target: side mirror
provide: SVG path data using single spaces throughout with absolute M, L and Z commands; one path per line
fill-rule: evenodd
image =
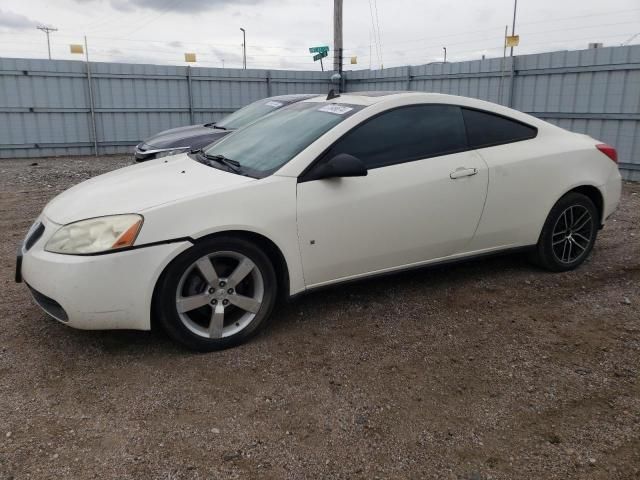
M 330 159 L 311 171 L 307 180 L 315 180 L 332 178 L 349 177 L 367 176 L 368 172 L 366 167 L 362 161 L 356 157 L 345 153 L 341 153 Z

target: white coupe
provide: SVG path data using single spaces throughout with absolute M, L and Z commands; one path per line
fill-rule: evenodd
M 277 300 L 338 282 L 518 248 L 527 248 L 540 266 L 553 271 L 571 270 L 581 264 L 592 250 L 598 231 L 619 204 L 621 185 L 615 149 L 584 135 L 572 133 L 523 113 L 475 99 L 431 93 L 365 92 L 317 97 L 278 110 L 201 151 L 163 158 L 98 176 L 64 192 L 48 204 L 27 235 L 18 255 L 17 281 L 24 279 L 37 303 L 50 315 L 69 326 L 85 329 L 150 329 L 152 316 L 176 340 L 193 349 L 206 351 L 239 344 L 265 325 Z

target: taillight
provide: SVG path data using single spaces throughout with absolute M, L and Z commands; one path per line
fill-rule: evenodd
M 617 152 L 615 148 L 607 144 L 597 144 L 596 147 L 599 150 L 612 160 L 613 162 L 617 163 L 618 159 Z

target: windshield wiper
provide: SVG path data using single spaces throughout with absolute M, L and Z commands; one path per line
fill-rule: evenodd
M 241 164 L 235 160 L 229 159 L 223 155 L 210 155 L 202 151 L 201 150 L 200 155 L 209 160 L 212 160 L 224 165 L 230 169 L 235 173 L 241 173 Z
M 209 123 L 204 125 L 205 127 L 214 129 L 227 130 L 227 128 L 222 126 L 219 126 L 214 123 Z
M 215 168 L 212 164 L 212 161 L 222 165 L 234 173 L 253 178 L 257 178 L 243 170 L 245 169 L 240 162 L 228 158 L 223 155 L 210 155 L 205 153 L 202 148 L 198 149 L 192 149 L 190 152 L 190 156 L 199 162 Z

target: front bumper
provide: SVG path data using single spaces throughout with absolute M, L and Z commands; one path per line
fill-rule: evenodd
M 46 242 L 59 226 L 45 220 L 45 234 L 27 251 L 22 250 L 22 257 L 19 272 L 31 291 L 35 301 L 51 316 L 71 327 L 90 330 L 107 329 L 128 329 L 149 330 L 152 297 L 155 284 L 166 265 L 177 255 L 192 245 L 187 241 L 163 244 L 106 254 L 83 256 L 56 254 L 43 250 Z M 57 312 L 64 312 L 66 319 Z

